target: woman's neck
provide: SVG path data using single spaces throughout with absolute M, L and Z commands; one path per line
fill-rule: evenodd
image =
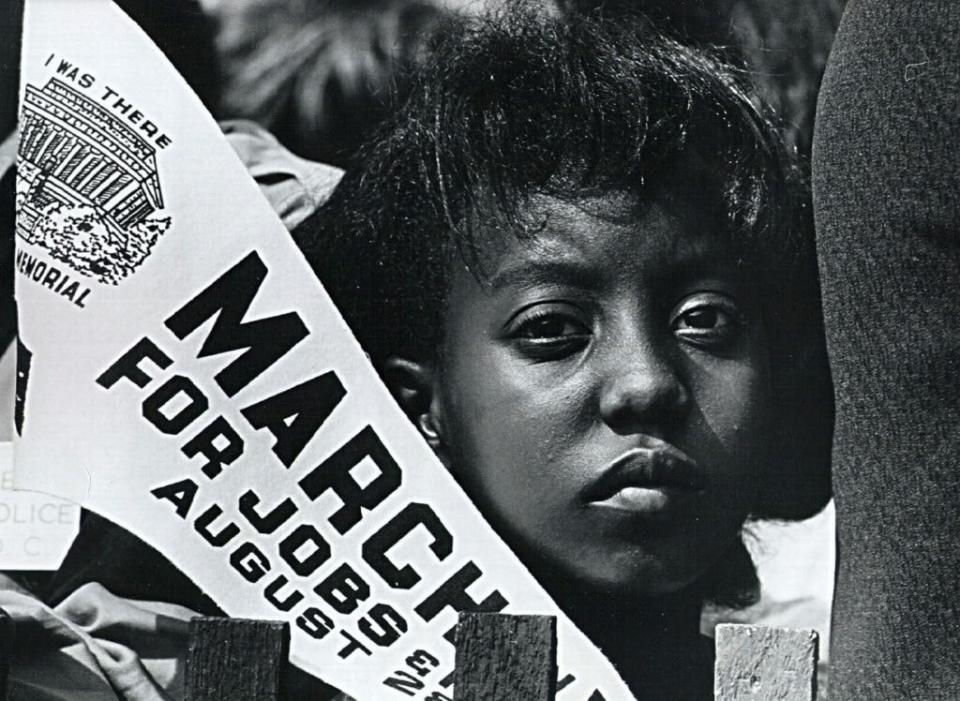
M 656 647 L 665 642 L 674 640 L 685 641 L 700 638 L 699 626 L 702 603 L 699 593 L 686 591 L 657 597 L 624 596 L 587 591 L 582 588 L 565 587 L 559 591 L 553 586 L 551 592 L 563 610 L 567 611 L 578 627 L 602 648 L 641 645 L 648 647 Z

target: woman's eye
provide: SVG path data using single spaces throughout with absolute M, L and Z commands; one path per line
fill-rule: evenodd
M 703 307 L 688 311 L 681 315 L 678 320 L 678 326 L 683 328 L 707 330 L 712 329 L 729 324 L 729 320 L 722 311 L 712 307 Z
M 515 321 L 509 335 L 520 352 L 535 359 L 542 360 L 558 359 L 576 352 L 584 347 L 589 342 L 590 330 L 583 322 L 567 313 L 546 312 L 529 314 L 520 317 Z
M 737 338 L 745 322 L 742 314 L 733 299 L 726 295 L 715 293 L 700 293 L 686 298 L 677 307 L 671 317 L 671 327 L 674 334 L 682 340 L 693 345 L 708 348 L 723 348 L 733 343 Z
M 533 339 L 554 339 L 560 337 L 567 337 L 587 332 L 580 323 L 573 320 L 554 315 L 532 319 L 522 324 L 517 333 L 518 337 Z

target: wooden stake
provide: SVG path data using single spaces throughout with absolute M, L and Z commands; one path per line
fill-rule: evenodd
M 286 623 L 216 617 L 197 617 L 190 621 L 190 637 L 185 668 L 185 698 L 189 701 L 271 701 L 279 698 L 281 691 L 281 672 L 287 657 L 289 641 L 289 628 Z
M 715 701 L 814 701 L 816 697 L 816 672 L 818 656 L 818 633 L 812 630 L 794 630 L 747 625 L 719 624 L 716 631 Z
M 0 607 L 0 701 L 5 701 L 8 697 L 8 680 L 10 665 L 10 661 L 13 654 L 14 638 L 14 626 L 12 618 Z
M 456 662 L 454 682 L 454 698 L 458 701 L 554 701 L 557 674 L 556 651 L 556 618 L 551 616 L 522 616 L 488 613 L 461 613 L 456 635 Z

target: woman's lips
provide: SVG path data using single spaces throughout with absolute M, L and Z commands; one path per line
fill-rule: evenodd
M 665 511 L 678 501 L 702 491 L 706 482 L 704 473 L 694 460 L 673 445 L 659 439 L 646 437 L 642 446 L 630 448 L 604 467 L 599 477 L 587 490 L 585 497 L 589 505 L 611 508 L 635 513 L 652 514 Z
M 608 508 L 631 513 L 652 515 L 666 511 L 680 500 L 699 492 L 668 487 L 625 487 L 608 498 L 591 502 L 591 506 Z

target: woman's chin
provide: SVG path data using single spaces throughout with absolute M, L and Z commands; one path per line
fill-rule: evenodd
M 586 595 L 620 598 L 643 599 L 667 596 L 681 592 L 695 582 L 703 573 L 703 567 L 679 566 L 675 563 L 666 563 L 654 557 L 646 555 L 638 556 L 634 553 L 628 557 L 595 559 L 583 559 L 576 562 L 559 563 L 551 568 L 541 579 L 548 591 L 560 589 L 566 597 Z

